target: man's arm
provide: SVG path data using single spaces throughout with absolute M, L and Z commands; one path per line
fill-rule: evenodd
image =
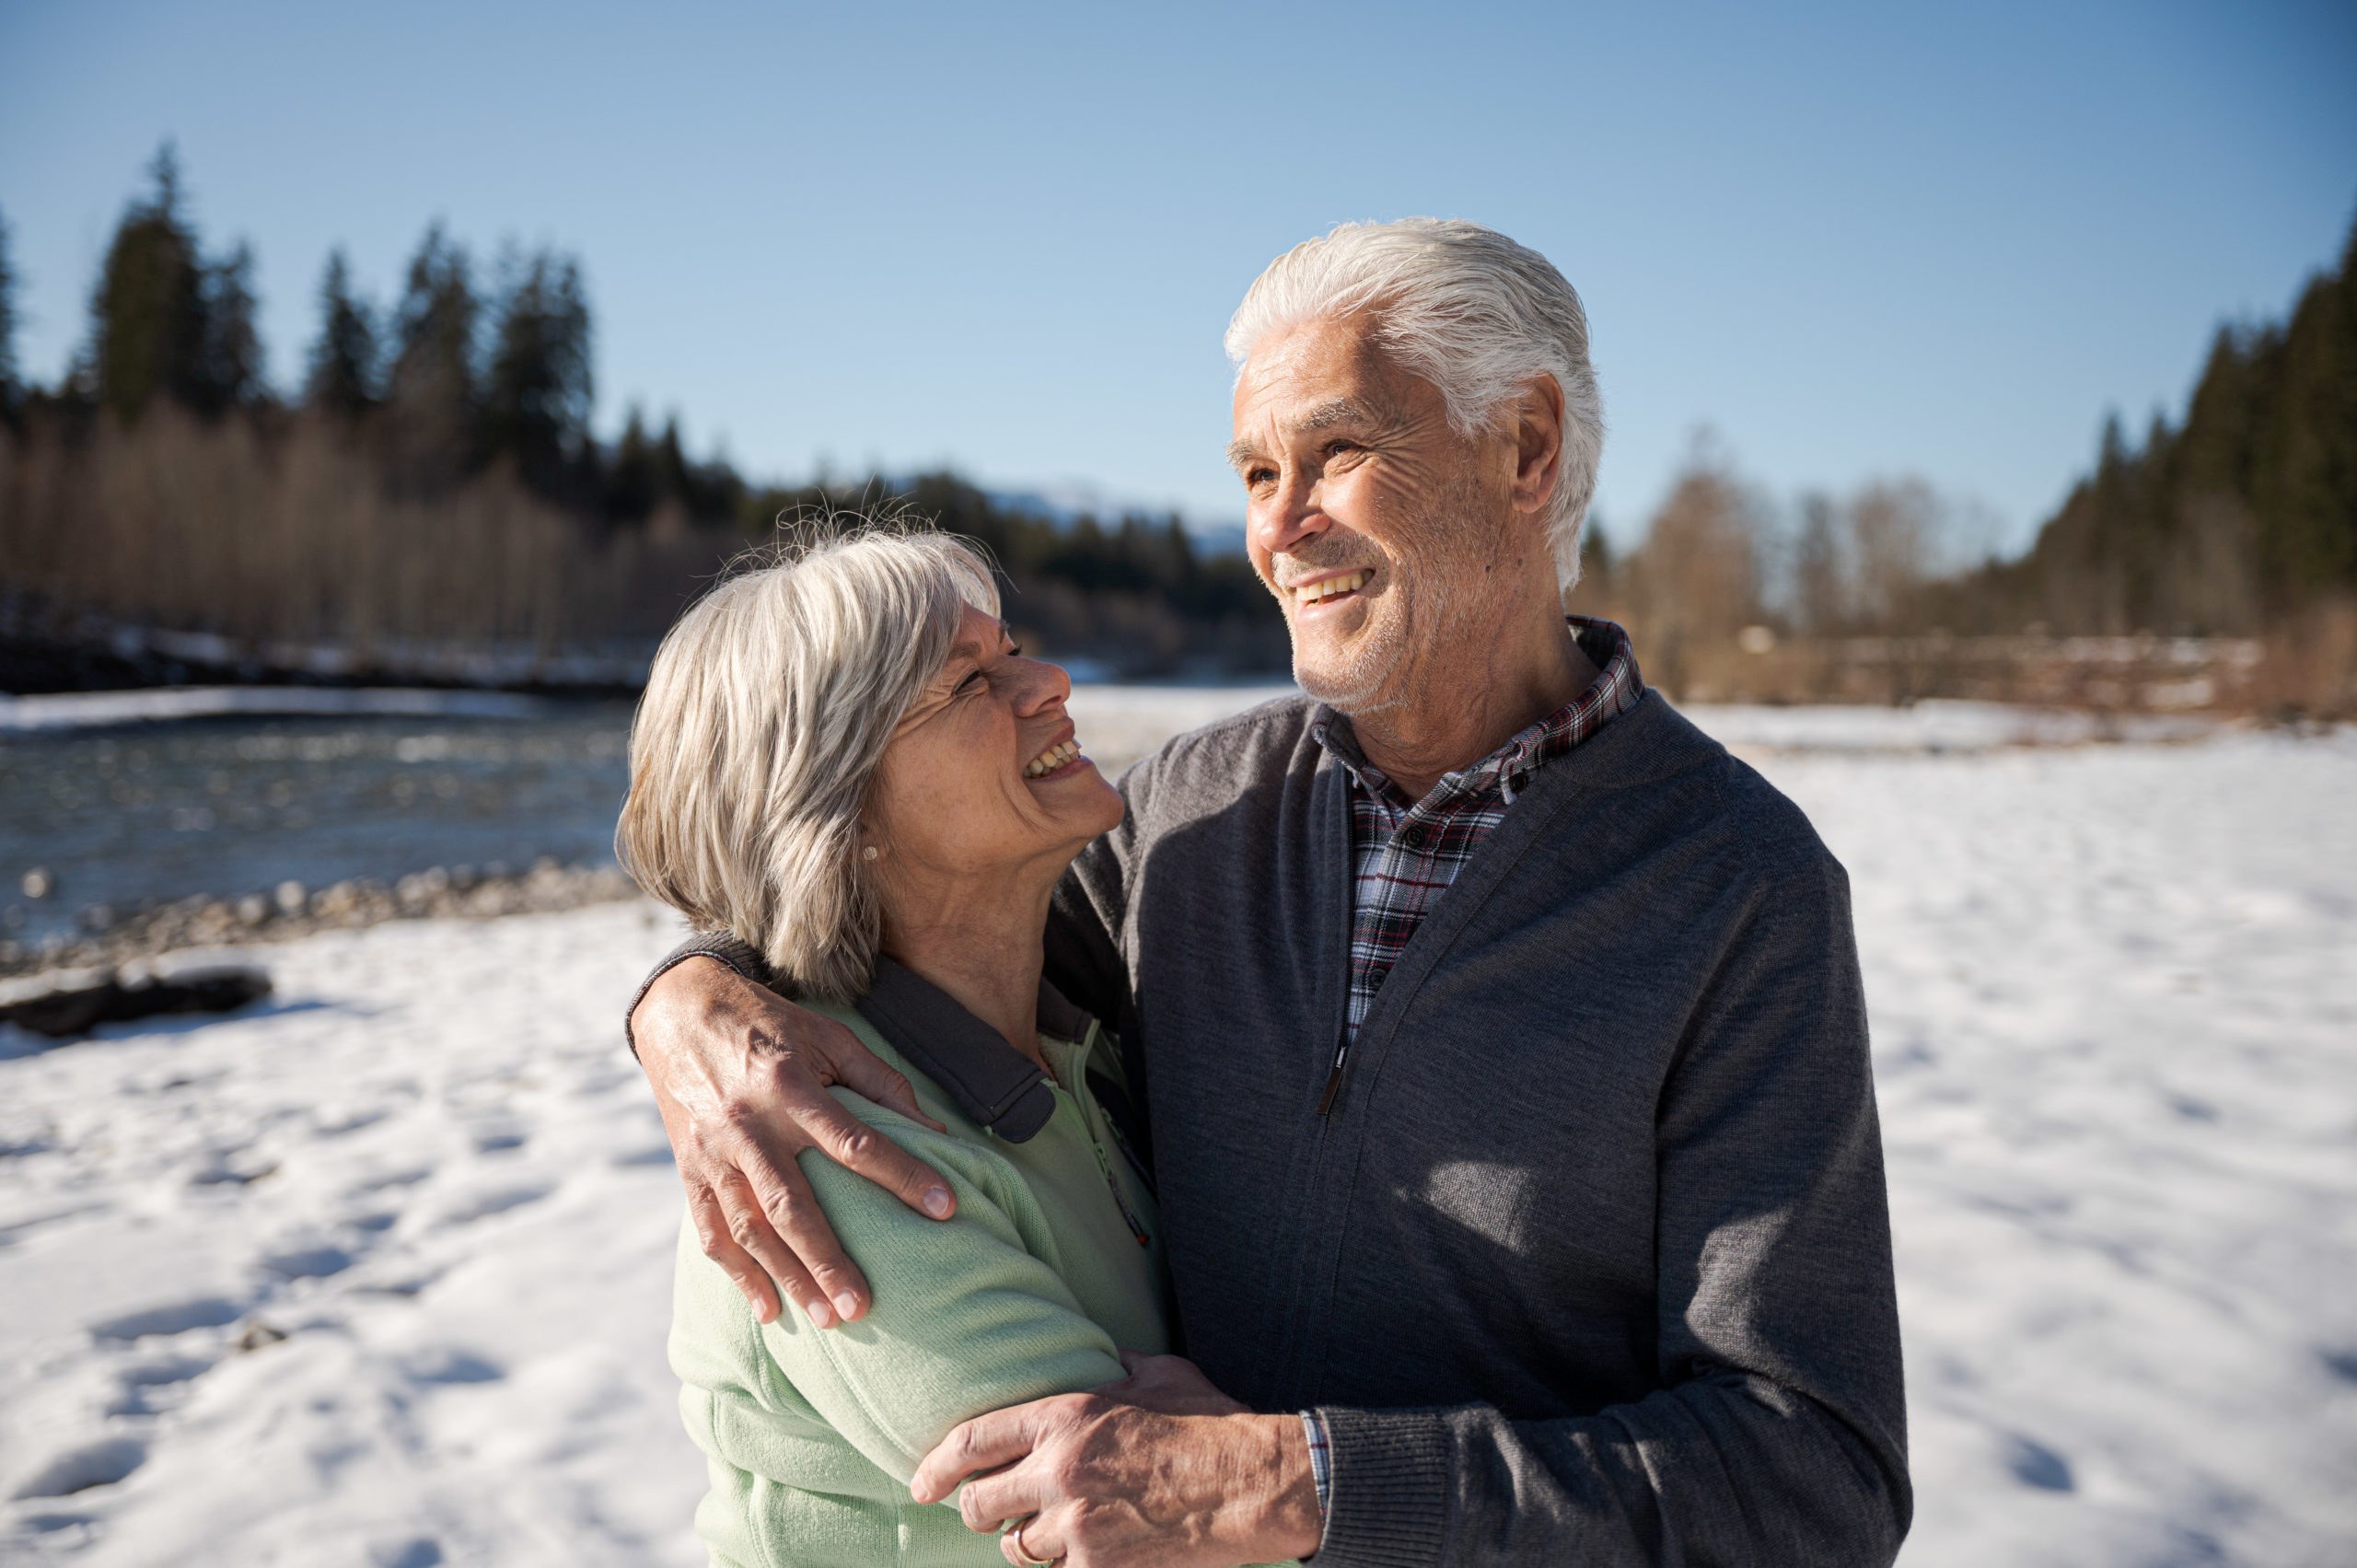
M 723 935 L 694 937 L 657 966 L 629 1011 L 625 1033 L 653 1087 L 704 1252 L 727 1272 L 765 1323 L 789 1296 L 820 1327 L 861 1317 L 872 1301 L 867 1282 L 844 1253 L 795 1158 L 811 1149 L 896 1193 L 908 1205 L 938 1220 L 954 1213 L 955 1197 L 937 1174 L 844 1111 L 825 1090 L 838 1084 L 929 1125 L 903 1075 L 880 1063 L 842 1025 L 797 1006 L 767 988 L 769 970 L 754 948 Z M 1122 824 L 1086 850 L 1058 889 L 1047 932 L 1048 977 L 1071 1000 L 1102 1020 L 1124 1020 L 1129 981 L 1117 947 L 1143 785 L 1152 767 L 1141 764 L 1120 782 L 1129 807 Z M 1144 1068 L 1132 1030 L 1122 1035 L 1134 1100 L 1144 1108 Z
M 1880 1148 L 1845 880 L 1821 850 L 1817 860 L 1772 881 L 1700 1003 L 1657 1107 L 1659 1392 L 1585 1417 L 1515 1422 L 1487 1404 L 1433 1410 L 1320 1409 L 1330 1436 L 1330 1488 L 1318 1561 L 1339 1565 L 1575 1562 L 1586 1564 L 1888 1563 L 1910 1518 L 1900 1365 Z M 1070 1398 L 998 1412 L 952 1433 L 918 1470 L 919 1488 L 943 1488 L 971 1468 L 1008 1465 L 995 1481 L 1004 1493 L 1069 1500 L 1074 1564 L 1146 1561 L 1092 1533 L 1132 1498 L 1155 1497 L 1186 1476 L 1215 1490 L 1228 1456 L 1254 1450 L 1253 1417 L 1208 1418 L 1121 1448 L 1084 1441 L 1108 1412 Z M 1577 1224 L 1576 1198 L 1567 1198 L 1562 1223 Z
M 627 1016 L 630 1040 L 653 1087 L 703 1251 L 726 1271 L 765 1323 L 779 1315 L 782 1292 L 819 1328 L 861 1318 L 871 1302 L 867 1282 L 843 1251 L 795 1158 L 810 1149 L 889 1191 L 910 1208 L 939 1220 L 955 1213 L 955 1197 L 938 1174 L 846 1110 L 827 1090 L 839 1085 L 932 1127 L 905 1077 L 878 1060 L 842 1025 L 801 1008 L 732 968 L 761 966 L 750 948 L 702 939 L 689 946 L 708 951 L 665 961 Z
M 1295 1562 L 1318 1549 L 1319 1509 L 1301 1418 L 1253 1414 L 1219 1394 L 1192 1365 L 1176 1357 L 1151 1358 L 1159 1366 L 1143 1376 L 1132 1357 L 1132 1378 L 1091 1393 L 1057 1396 L 981 1415 L 956 1427 L 922 1460 L 911 1485 L 918 1503 L 945 1502 L 954 1490 L 967 1527 L 987 1533 L 1006 1518 L 1026 1518 L 1022 1545 L 1033 1557 L 1084 1568 L 1151 1563 L 1159 1568 L 1237 1568 L 1240 1564 Z
M 911 1211 L 879 1188 L 809 1151 L 798 1161 L 837 1228 L 856 1248 L 880 1288 L 875 1306 L 860 1321 L 826 1333 L 789 1313 L 764 1327 L 761 1338 L 770 1364 L 783 1373 L 785 1385 L 872 1463 L 905 1482 L 924 1453 L 959 1421 L 998 1406 L 1104 1385 L 1125 1373 L 1119 1350 L 1104 1329 L 1086 1316 L 1062 1279 L 1039 1254 L 1048 1225 L 1028 1187 L 992 1155 L 876 1109 L 846 1108 L 877 1124 L 887 1138 L 944 1172 L 958 1199 L 955 1218 L 938 1225 Z

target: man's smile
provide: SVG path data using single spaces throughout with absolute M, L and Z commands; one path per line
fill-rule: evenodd
M 1286 590 L 1297 611 L 1305 611 L 1322 606 L 1340 603 L 1357 595 L 1376 575 L 1373 568 L 1357 568 L 1329 573 L 1309 580 L 1290 585 Z

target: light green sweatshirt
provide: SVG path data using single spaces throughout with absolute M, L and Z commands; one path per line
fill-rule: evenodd
M 669 1360 L 682 1381 L 681 1410 L 689 1433 L 707 1456 L 712 1484 L 695 1516 L 714 1562 L 738 1568 L 896 1563 L 1004 1568 L 996 1538 L 967 1530 L 951 1504 L 915 1504 L 906 1486 L 920 1458 L 956 1424 L 975 1415 L 1058 1392 L 1084 1390 L 1123 1376 L 1116 1347 L 1158 1353 L 1167 1348 L 1158 1223 L 1151 1197 L 1122 1155 L 1111 1123 L 1086 1086 L 1089 1068 L 1120 1078 L 1119 1053 L 1092 1021 L 1073 1040 L 1041 1038 L 1052 1074 L 1053 1112 L 1034 1135 L 1018 1144 L 985 1130 L 852 1008 L 819 1007 L 909 1078 L 923 1109 L 950 1130 L 940 1134 L 846 1091 L 835 1091 L 844 1106 L 946 1177 L 957 1195 L 955 1217 L 935 1222 L 813 1152 L 800 1162 L 832 1226 L 873 1287 L 873 1308 L 857 1322 L 820 1331 L 790 1305 L 766 1327 L 685 1225 L 679 1249 Z

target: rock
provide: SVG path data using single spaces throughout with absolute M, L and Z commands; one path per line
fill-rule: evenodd
M 287 1339 L 287 1333 L 258 1317 L 250 1320 L 236 1342 L 236 1349 L 240 1353 L 250 1353 Z
M 0 982 L 0 1020 L 52 1039 L 72 1039 L 87 1033 L 99 1024 L 167 1014 L 228 1012 L 269 994 L 272 985 L 267 972 L 254 966 L 183 957 L 180 959 L 129 966 L 119 971 L 99 968 L 55 970 L 29 981 Z
M 278 885 L 274 897 L 280 912 L 288 916 L 297 915 L 303 912 L 306 902 L 306 890 L 301 881 L 289 879 Z

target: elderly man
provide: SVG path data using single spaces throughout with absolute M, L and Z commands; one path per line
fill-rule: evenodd
M 1234 462 L 1248 492 L 1251 560 L 1287 616 L 1304 699 L 1274 703 L 1175 740 L 1126 775 L 1127 820 L 1074 865 L 1045 933 L 1048 972 L 1072 999 L 1119 1024 L 1147 1118 L 1187 1363 L 1144 1363 L 1130 1385 L 981 1415 L 949 1434 L 917 1473 L 920 1502 L 951 1495 L 974 1528 L 1028 1521 L 1003 1543 L 1011 1562 L 1233 1563 L 1315 1554 L 1321 1563 L 1887 1563 L 1910 1520 L 1899 1358 L 1879 1143 L 1845 877 L 1796 808 L 1643 687 L 1621 632 L 1562 614 L 1601 446 L 1601 417 L 1578 296 L 1545 258 L 1477 225 L 1415 220 L 1339 228 L 1273 262 L 1235 317 Z M 865 1288 L 808 1199 L 791 1156 L 813 1145 L 939 1215 L 946 1190 L 822 1092 L 832 1082 L 905 1103 L 905 1088 L 838 1031 L 741 978 L 758 963 L 720 941 L 687 947 L 634 1007 L 633 1025 L 709 1249 L 768 1312 L 772 1281 L 821 1324 L 862 1312 Z

